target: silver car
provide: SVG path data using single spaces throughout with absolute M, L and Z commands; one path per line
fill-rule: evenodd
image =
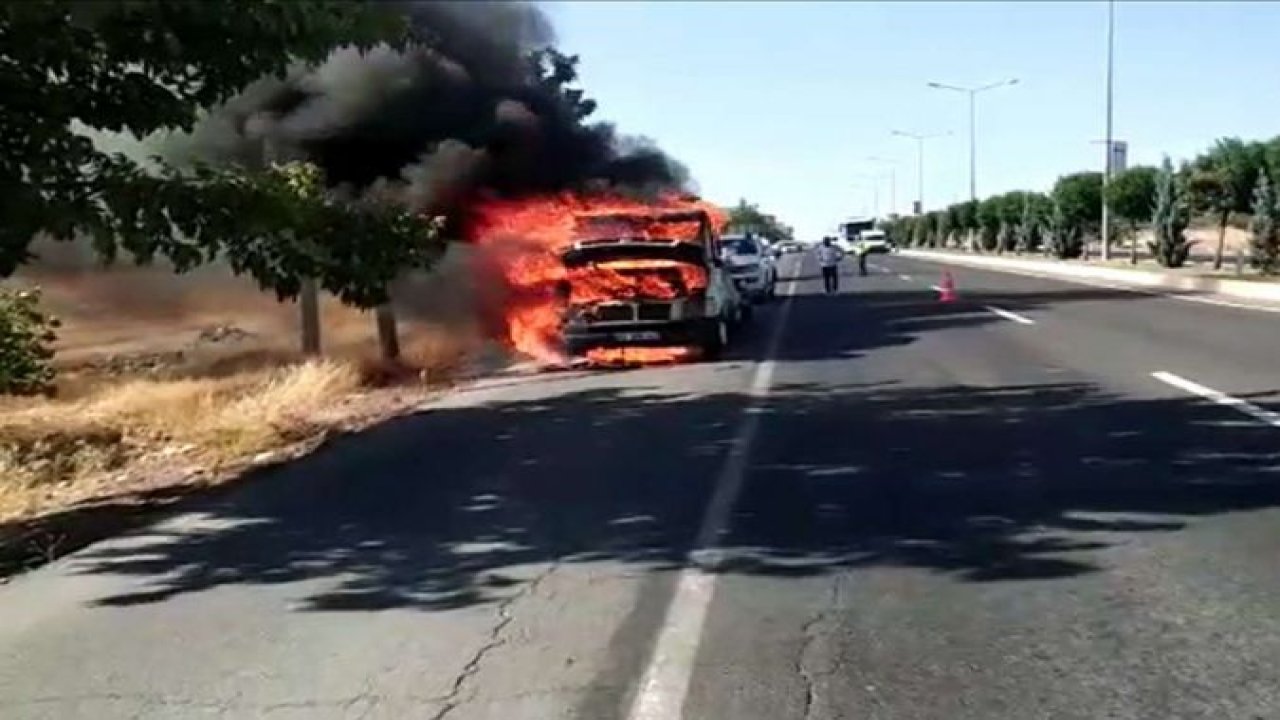
M 768 251 L 762 239 L 752 235 L 726 235 L 721 238 L 722 259 L 739 291 L 756 302 L 772 298 L 776 294 L 777 270 L 774 255 Z

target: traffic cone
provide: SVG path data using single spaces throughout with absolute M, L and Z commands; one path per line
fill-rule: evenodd
M 953 302 L 958 299 L 953 278 L 949 270 L 944 270 L 940 284 L 937 288 L 939 293 L 939 301 L 945 303 Z

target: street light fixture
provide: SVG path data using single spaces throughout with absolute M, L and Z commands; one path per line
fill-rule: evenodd
M 899 130 L 892 130 L 893 135 L 909 138 L 915 140 L 917 144 L 917 176 L 918 183 L 917 206 L 918 213 L 924 213 L 923 195 L 924 181 L 924 144 L 926 140 L 939 138 L 952 135 L 950 131 L 944 133 L 928 134 L 929 135 L 906 132 Z
M 868 156 L 865 160 L 872 162 L 888 166 L 888 175 L 890 183 L 889 215 L 896 214 L 896 170 L 899 163 L 895 160 L 873 156 Z
M 948 90 L 967 94 L 969 101 L 970 169 L 970 200 L 977 200 L 976 187 L 976 96 L 980 93 L 1002 87 L 1018 84 L 1020 79 L 1012 78 L 980 87 L 969 87 L 952 85 L 934 82 L 929 82 L 928 86 L 935 89 Z

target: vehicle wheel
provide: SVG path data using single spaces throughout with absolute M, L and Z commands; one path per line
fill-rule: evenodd
M 707 324 L 704 331 L 700 349 L 704 360 L 716 360 L 722 355 L 723 351 L 729 340 L 729 324 L 725 318 L 718 318 L 712 322 Z
M 751 302 L 745 302 L 740 306 L 739 317 L 740 322 L 743 323 L 750 322 L 753 316 L 754 308 Z

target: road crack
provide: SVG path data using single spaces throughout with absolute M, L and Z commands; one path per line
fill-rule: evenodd
M 808 661 L 819 636 L 816 629 L 823 625 L 840 606 L 840 578 L 833 579 L 829 601 L 812 616 L 802 627 L 803 642 L 796 657 L 793 670 L 802 682 L 804 692 L 801 717 L 805 720 L 811 720 L 817 702 L 817 681 L 824 673 L 816 673 Z
M 459 707 L 470 701 L 463 697 L 471 680 L 478 674 L 485 659 L 489 654 L 507 644 L 506 629 L 514 620 L 513 607 L 521 600 L 535 593 L 539 586 L 560 566 L 557 562 L 551 564 L 544 570 L 527 582 L 520 590 L 498 604 L 496 615 L 497 619 L 487 635 L 486 640 L 468 661 L 453 682 L 448 693 L 436 701 L 443 705 L 429 720 L 443 720 Z

